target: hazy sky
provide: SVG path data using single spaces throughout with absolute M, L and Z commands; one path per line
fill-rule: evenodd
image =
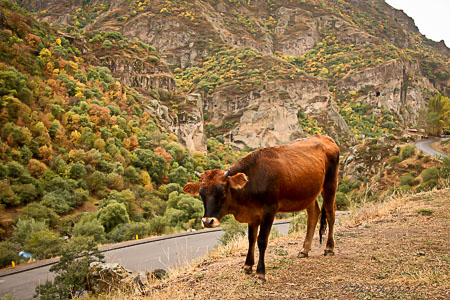
M 450 47 L 450 0 L 384 0 L 390 5 L 395 8 L 403 10 L 407 15 L 414 19 L 416 26 L 419 28 L 420 32 L 430 39 L 437 41 L 444 40 L 447 47 Z

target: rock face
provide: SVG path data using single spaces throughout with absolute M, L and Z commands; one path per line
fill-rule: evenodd
M 330 123 L 329 134 L 336 134 L 351 135 L 346 123 L 337 112 L 330 99 L 326 81 L 306 76 L 296 81 L 283 81 L 269 82 L 258 90 L 230 99 L 219 91 L 213 94 L 210 100 L 205 103 L 205 110 L 213 113 L 212 124 L 222 124 L 224 120 L 239 118 L 238 126 L 234 128 L 225 136 L 230 143 L 239 148 L 246 146 L 253 148 L 278 145 L 286 143 L 306 135 L 299 123 L 298 118 L 299 109 L 315 118 L 325 120 Z
M 423 76 L 417 63 L 411 62 L 405 62 L 399 59 L 395 59 L 387 62 L 379 66 L 363 70 L 346 76 L 337 83 L 337 89 L 343 92 L 358 91 L 363 87 L 371 91 L 358 100 L 376 106 L 385 108 L 398 115 L 405 124 L 416 124 L 418 118 L 419 112 L 426 107 L 426 101 L 423 95 L 423 89 L 433 90 L 434 88 L 430 82 Z
M 66 25 L 71 24 L 72 20 L 71 14 L 78 9 L 82 7 L 83 3 L 83 0 L 17 0 L 18 3 L 33 11 L 41 12 L 44 16 L 40 18 L 43 21 L 50 23 L 55 23 L 62 24 Z
M 295 56 L 299 56 L 303 54 L 314 47 L 316 43 L 320 41 L 320 39 L 317 22 L 314 19 L 311 12 L 301 9 L 296 8 L 292 9 L 281 7 L 278 11 L 277 15 L 279 16 L 277 24 L 274 31 L 275 36 L 274 39 L 276 40 L 275 49 L 284 55 Z
M 118 79 L 125 84 L 132 87 L 139 87 L 148 90 L 159 88 L 160 89 L 164 89 L 170 91 L 174 91 L 176 88 L 176 84 L 174 79 L 168 68 L 165 64 L 158 64 L 149 62 L 143 59 L 118 55 L 110 56 L 112 55 L 106 55 L 98 57 L 98 64 L 109 68 L 111 71 L 114 77 Z

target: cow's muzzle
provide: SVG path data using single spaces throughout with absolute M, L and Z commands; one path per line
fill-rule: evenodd
M 220 226 L 220 222 L 217 218 L 213 217 L 205 217 L 203 218 L 202 219 L 202 225 L 207 228 L 214 228 Z

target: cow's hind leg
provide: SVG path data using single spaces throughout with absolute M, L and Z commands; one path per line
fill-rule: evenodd
M 249 247 L 246 259 L 244 266 L 244 272 L 248 274 L 252 273 L 252 268 L 254 264 L 254 254 L 256 241 L 257 239 L 258 225 L 250 225 L 249 223 L 248 230 L 248 235 Z
M 338 177 L 337 170 L 327 176 L 324 184 L 322 193 L 323 201 L 323 205 L 322 209 L 325 209 L 326 221 L 328 224 L 328 234 L 326 246 L 324 253 L 325 256 L 334 255 L 334 229 L 336 206 L 335 201 L 336 189 L 337 191 Z M 321 223 L 325 223 L 322 220 Z
M 312 242 L 316 225 L 320 214 L 320 209 L 318 204 L 317 199 L 307 208 L 307 231 L 303 246 L 303 249 L 299 252 L 298 257 L 301 258 L 308 257 L 308 254 L 311 249 Z

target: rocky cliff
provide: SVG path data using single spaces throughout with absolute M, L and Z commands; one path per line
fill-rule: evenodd
M 90 31 L 117 31 L 130 40 L 135 37 L 153 46 L 162 53 L 160 65 L 143 58 L 132 58 L 124 54 L 113 56 L 107 52 L 99 53 L 95 63 L 108 67 L 115 77 L 128 85 L 148 91 L 161 88 L 174 93 L 192 94 L 176 105 L 165 103 L 171 116 L 170 127 L 190 149 L 204 149 L 205 136 L 223 135 L 228 142 L 237 147 L 259 147 L 280 144 L 315 131 L 314 126 L 343 142 L 351 144 L 355 141 L 353 135 L 362 130 L 346 123 L 339 111 L 344 108 L 337 95 L 359 94 L 351 100 L 363 103 L 378 114 L 388 112 L 399 121 L 397 132 L 408 126 L 415 126 L 420 111 L 425 108 L 429 95 L 438 91 L 448 94 L 450 84 L 449 49 L 441 44 L 430 41 L 420 34 L 412 19 L 380 0 L 312 1 L 227 1 L 223 0 L 169 1 L 41 1 L 26 0 L 18 2 L 38 13 L 38 17 L 49 22 L 72 25 Z M 251 48 L 262 57 L 262 64 L 252 67 L 252 62 L 245 59 L 231 63 L 221 57 L 220 51 Z M 185 105 L 190 102 L 188 110 L 179 111 Z M 283 72 L 274 72 L 278 68 L 283 68 Z M 221 70 L 215 65 L 220 60 Z

